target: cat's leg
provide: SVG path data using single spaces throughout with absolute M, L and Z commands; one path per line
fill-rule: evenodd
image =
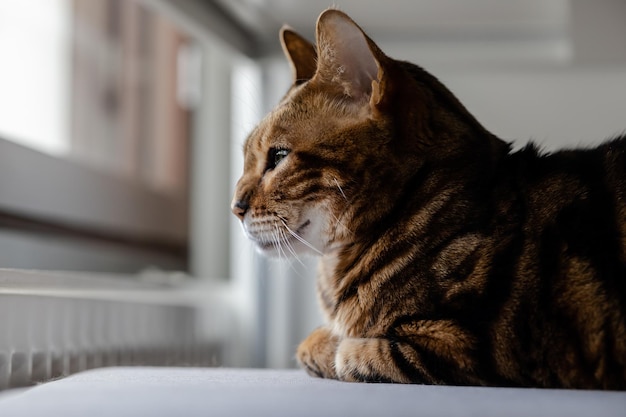
M 393 351 L 394 343 L 387 339 L 379 338 L 346 338 L 341 341 L 337 349 L 335 360 L 335 367 L 338 379 L 345 381 L 382 382 L 389 382 L 408 383 L 412 382 L 395 363 Z
M 380 382 L 440 384 L 482 384 L 473 373 L 473 361 L 466 352 L 461 352 L 444 343 L 434 346 L 429 341 L 430 347 L 420 343 L 411 343 L 407 341 L 391 340 L 384 338 L 344 338 L 339 344 L 335 358 L 335 367 L 338 379 L 345 381 Z
M 325 327 L 320 327 L 313 331 L 299 346 L 297 350 L 297 359 L 300 364 L 310 375 L 324 378 L 337 379 L 337 374 L 335 368 L 335 357 L 339 340 L 337 336 L 333 335 L 329 328 Z

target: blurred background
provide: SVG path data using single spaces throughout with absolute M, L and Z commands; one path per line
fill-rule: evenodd
M 229 208 L 232 191 L 242 169 L 241 146 L 249 131 L 288 89 L 291 74 L 279 46 L 278 31 L 285 22 L 313 41 L 316 17 L 331 3 L 315 0 L 22 0 L 0 1 L 0 388 L 23 385 L 97 366 L 132 364 L 293 367 L 296 344 L 321 322 L 315 299 L 315 260 L 277 262 L 260 258 L 246 240 Z M 626 1 L 620 0 L 342 0 L 334 3 L 359 23 L 389 56 L 418 63 L 445 83 L 490 131 L 519 147 L 531 139 L 547 149 L 593 144 L 626 131 Z

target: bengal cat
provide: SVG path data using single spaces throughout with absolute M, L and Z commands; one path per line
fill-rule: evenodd
M 312 375 L 348 381 L 605 389 L 626 389 L 626 137 L 617 138 L 593 149 L 541 153 L 533 144 L 513 153 L 509 144 L 487 131 L 437 79 L 416 65 L 391 59 L 344 13 L 330 8 L 317 20 L 316 47 L 287 27 L 281 31 L 282 46 L 293 68 L 294 83 L 280 103 L 251 133 L 244 146 L 244 172 L 237 185 L 232 206 L 248 237 L 266 254 L 319 254 L 318 296 L 328 324 L 315 330 L 297 349 L 297 361 Z

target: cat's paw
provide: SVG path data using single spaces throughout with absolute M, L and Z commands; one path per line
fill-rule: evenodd
M 335 355 L 339 341 L 338 337 L 334 336 L 328 328 L 324 327 L 320 327 L 313 331 L 299 346 L 297 350 L 297 359 L 299 363 L 310 375 L 324 378 L 337 379 L 337 374 L 335 370 Z
M 337 349 L 335 360 L 335 368 L 338 380 L 353 382 L 367 382 L 408 383 L 412 382 L 407 377 L 395 364 L 391 354 L 390 341 L 385 339 L 375 338 L 347 338 L 341 340 Z

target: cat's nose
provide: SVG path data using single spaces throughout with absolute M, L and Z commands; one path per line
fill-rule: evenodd
M 231 208 L 232 212 L 241 220 L 243 220 L 244 216 L 247 211 L 249 207 L 249 203 L 248 200 L 237 200 L 232 203 Z

